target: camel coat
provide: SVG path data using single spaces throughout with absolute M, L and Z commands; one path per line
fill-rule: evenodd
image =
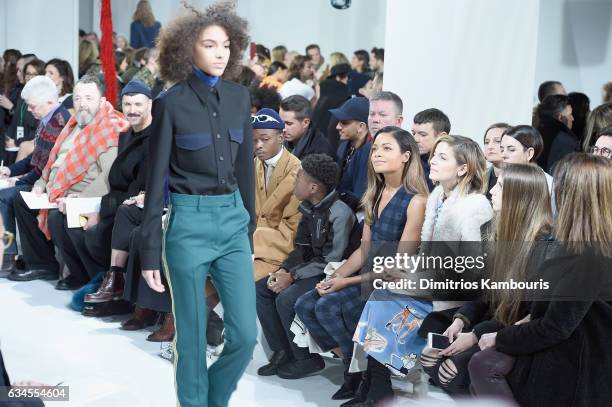
M 294 247 L 294 241 L 298 224 L 301 218 L 301 213 L 297 210 L 300 203 L 293 194 L 294 183 L 300 166 L 300 160 L 284 148 L 282 155 L 270 177 L 270 184 L 267 192 L 264 183 L 264 163 L 255 157 L 256 201 L 256 228 L 253 238 L 255 259 L 254 264 L 255 281 L 267 277 L 269 273 L 276 271 Z

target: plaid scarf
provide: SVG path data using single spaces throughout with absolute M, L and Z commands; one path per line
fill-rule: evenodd
M 50 202 L 57 202 L 58 198 L 63 197 L 70 188 L 84 179 L 90 168 L 97 160 L 100 155 L 112 147 L 117 147 L 119 133 L 128 129 L 129 125 L 121 113 L 115 111 L 111 103 L 105 101 L 90 124 L 83 128 L 75 138 L 73 148 L 67 152 L 65 158 L 62 163 L 57 169 L 54 179 L 49 183 L 51 169 L 57 158 L 60 147 L 66 138 L 70 136 L 77 124 L 75 116 L 72 117 L 62 131 L 49 155 L 49 159 L 40 177 L 47 183 L 46 188 Z M 44 209 L 39 211 L 38 220 L 39 229 L 44 233 L 48 240 L 52 239 L 47 226 L 48 210 Z

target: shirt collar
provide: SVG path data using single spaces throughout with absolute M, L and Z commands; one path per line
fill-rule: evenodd
M 40 120 L 42 125 L 42 126 L 46 126 L 52 117 L 59 107 L 61 107 L 61 103 L 57 108 L 51 111 L 45 116 Z
M 270 166 L 274 168 L 278 163 L 281 158 L 282 155 L 284 150 L 284 147 L 281 147 L 281 149 L 279 153 L 273 157 L 267 160 L 265 160 L 265 164 L 266 166 Z
M 207 84 L 212 87 L 216 85 L 220 77 L 216 76 L 212 76 L 208 75 L 202 71 L 195 67 L 192 67 L 192 70 L 196 77 L 203 81 Z

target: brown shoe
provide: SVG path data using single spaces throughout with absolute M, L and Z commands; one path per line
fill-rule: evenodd
M 147 337 L 147 340 L 153 342 L 168 342 L 173 340 L 175 332 L 175 327 L 174 318 L 172 313 L 165 313 L 163 319 L 162 325 L 159 330 L 155 331 Z
M 104 280 L 102 282 L 100 287 L 96 293 L 85 295 L 84 302 L 89 303 L 99 303 L 122 299 L 124 287 L 124 275 L 120 272 L 108 271 L 105 276 Z
M 157 319 L 157 312 L 149 309 L 143 308 L 137 306 L 131 318 L 121 324 L 121 330 L 132 331 L 144 329 L 146 327 L 154 325 Z

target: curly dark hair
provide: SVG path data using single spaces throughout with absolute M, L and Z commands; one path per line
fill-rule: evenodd
M 240 60 L 243 52 L 249 43 L 249 37 L 247 32 L 248 22 L 236 14 L 234 4 L 230 2 L 218 2 L 211 5 L 204 11 L 200 11 L 186 2 L 182 4 L 187 8 L 187 12 L 177 17 L 162 28 L 157 40 L 157 46 L 159 50 L 159 63 L 160 69 L 159 73 L 162 80 L 173 83 L 185 80 L 192 73 L 193 59 L 193 47 L 202 31 L 208 27 L 214 25 L 222 27 L 226 32 L 230 40 L 230 54 L 229 61 L 223 76 L 227 79 L 235 79 L 240 72 L 241 66 Z
M 325 195 L 335 188 L 338 182 L 339 174 L 339 168 L 336 162 L 331 157 L 326 154 L 309 154 L 302 160 L 301 165 L 304 172 L 325 189 Z
M 250 91 L 251 101 L 251 105 L 253 109 L 257 111 L 263 108 L 269 108 L 274 110 L 278 112 L 280 107 L 281 101 L 281 97 L 273 87 L 263 86 L 261 87 L 257 86 L 253 86 L 249 89 Z

